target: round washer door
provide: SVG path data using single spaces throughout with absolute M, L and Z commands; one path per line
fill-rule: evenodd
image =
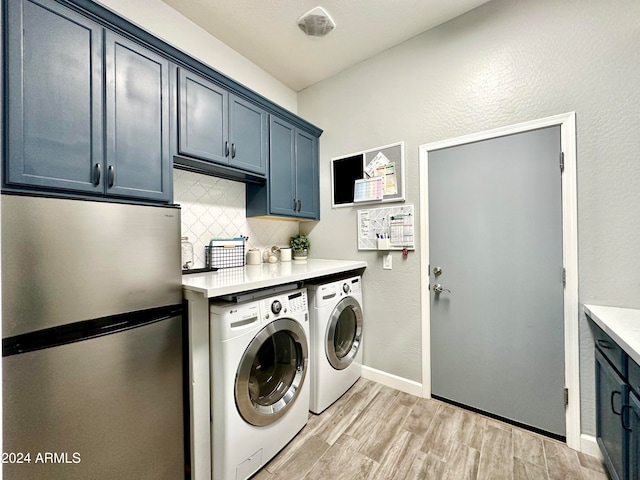
M 352 297 L 346 297 L 337 304 L 332 313 L 327 327 L 326 346 L 326 355 L 329 362 L 335 369 L 340 370 L 344 369 L 352 363 L 360 347 L 361 341 L 363 321 L 362 311 L 359 303 Z
M 308 350 L 306 334 L 298 322 L 287 318 L 282 318 L 268 324 L 255 336 L 243 354 L 236 374 L 235 389 L 235 398 L 237 407 L 244 420 L 255 426 L 268 426 L 286 414 L 297 398 L 306 376 L 308 364 Z

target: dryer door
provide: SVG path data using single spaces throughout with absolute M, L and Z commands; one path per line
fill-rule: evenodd
M 340 301 L 331 314 L 327 328 L 326 343 L 326 355 L 329 362 L 335 369 L 342 370 L 349 366 L 353 361 L 360 347 L 362 334 L 363 318 L 362 311 L 359 303 L 352 297 L 346 297 Z
M 297 398 L 306 376 L 308 365 L 308 347 L 306 335 L 299 323 L 291 319 L 282 318 L 266 325 L 254 338 L 244 353 L 237 370 L 235 386 L 235 398 L 239 412 L 246 422 L 256 426 L 268 426 L 286 414 Z

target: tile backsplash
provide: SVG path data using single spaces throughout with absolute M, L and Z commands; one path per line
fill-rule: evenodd
M 299 223 L 291 221 L 256 219 L 246 217 L 246 209 L 245 184 L 215 177 L 174 169 L 173 173 L 174 187 L 174 201 L 181 206 L 181 228 L 182 236 L 187 236 L 194 247 L 194 268 L 204 267 L 204 248 L 212 238 L 234 238 L 243 235 L 249 237 L 246 248 L 263 248 L 274 245 L 284 246 L 289 244 L 289 238 L 299 232 Z

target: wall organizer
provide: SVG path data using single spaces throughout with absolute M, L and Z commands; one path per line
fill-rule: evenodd
M 358 245 L 358 250 L 415 250 L 414 231 L 414 224 L 415 218 L 413 205 L 401 205 L 403 206 L 385 207 L 366 209 L 361 209 L 357 211 Z
M 332 158 L 331 163 L 332 197 L 332 204 L 334 208 L 369 202 L 370 203 L 396 202 L 405 200 L 404 176 L 404 141 L 344 156 Z

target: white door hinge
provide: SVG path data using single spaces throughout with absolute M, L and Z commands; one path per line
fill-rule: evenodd
M 567 387 L 565 387 L 564 390 L 564 403 L 565 407 L 567 407 L 569 403 L 569 391 Z
M 563 287 L 566 287 L 567 276 L 566 275 L 566 268 L 563 267 L 562 272 L 562 277 Z

